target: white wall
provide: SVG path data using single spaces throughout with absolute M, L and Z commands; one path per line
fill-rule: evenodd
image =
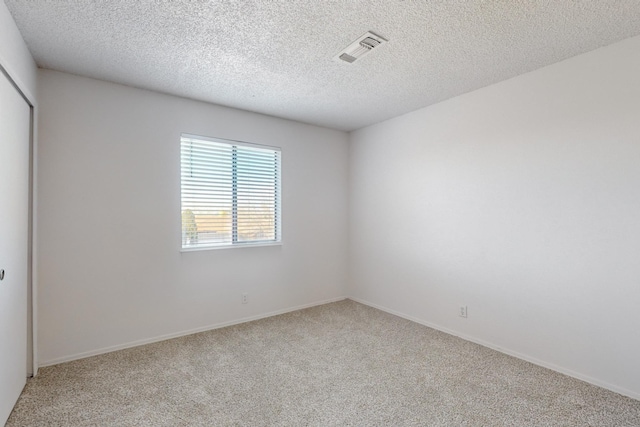
M 37 67 L 13 19 L 4 2 L 0 0 L 0 63 L 7 71 L 23 92 L 29 97 L 31 102 L 35 102 L 34 95 L 35 97 L 37 82 Z
M 47 70 L 39 70 L 40 136 L 39 177 L 39 350 L 41 365 L 45 365 L 146 341 L 343 297 L 345 292 L 347 268 L 347 133 L 326 129 Z M 283 245 L 181 253 L 179 139 L 181 132 L 280 146 L 282 150 Z M 249 292 L 249 304 L 241 305 L 242 292 Z
M 640 36 L 352 133 L 350 148 L 350 295 L 360 300 L 477 341 L 640 399 L 640 159 Z M 456 316 L 459 305 L 468 305 L 468 319 Z

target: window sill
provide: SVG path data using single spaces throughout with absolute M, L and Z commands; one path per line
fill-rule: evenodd
M 211 250 L 232 249 L 249 248 L 258 247 L 277 246 L 281 246 L 284 244 L 281 242 L 259 242 L 257 243 L 247 243 L 231 245 L 222 245 L 212 246 L 193 248 L 181 248 L 180 251 L 181 253 L 194 252 L 206 251 Z

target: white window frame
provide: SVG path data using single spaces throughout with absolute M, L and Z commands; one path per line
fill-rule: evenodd
M 181 233 L 181 252 L 248 247 L 282 245 L 282 206 L 281 199 L 282 189 L 281 164 L 282 155 L 280 147 L 251 143 L 243 141 L 234 140 L 183 133 L 180 138 L 180 177 Z M 231 239 L 229 242 L 204 244 L 197 246 L 185 246 L 184 226 L 182 215 L 184 208 L 183 189 L 184 191 L 182 158 L 183 142 L 186 139 L 190 139 L 205 142 L 210 142 L 227 145 L 232 148 L 234 155 L 234 160 L 237 147 L 253 148 L 261 150 L 268 150 L 276 153 L 276 180 L 274 204 L 274 232 L 275 238 L 262 240 L 240 241 L 238 238 L 238 205 L 237 182 L 235 177 L 237 176 L 237 165 L 233 162 L 232 176 L 234 177 L 230 183 L 232 186 L 232 226 Z

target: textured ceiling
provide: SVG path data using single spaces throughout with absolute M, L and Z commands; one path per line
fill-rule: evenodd
M 133 1 L 129 0 L 58 1 L 44 0 L 4 0 L 39 66 L 324 126 L 345 130 L 354 130 L 541 67 L 640 33 L 640 0 L 306 0 Z M 369 29 L 390 41 L 353 64 L 336 62 L 331 58 Z

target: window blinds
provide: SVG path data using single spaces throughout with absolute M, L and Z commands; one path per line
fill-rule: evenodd
M 193 249 L 220 246 L 279 242 L 281 234 L 280 225 L 280 150 L 276 148 L 219 139 L 182 135 L 181 140 L 181 198 L 182 220 L 182 249 Z

